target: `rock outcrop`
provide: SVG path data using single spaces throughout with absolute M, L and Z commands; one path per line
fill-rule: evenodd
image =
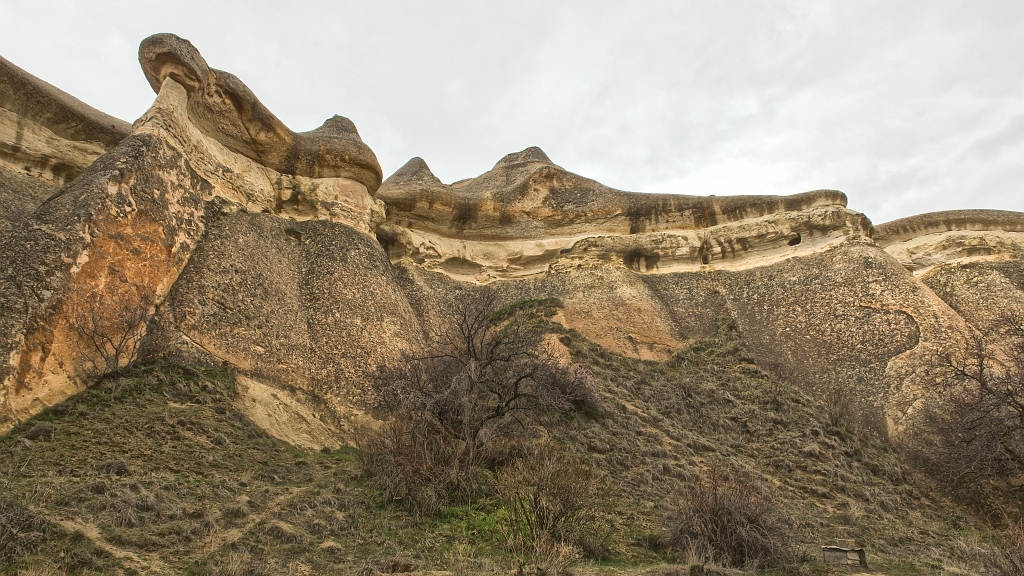
M 371 194 L 380 186 L 382 174 L 375 155 L 361 140 L 353 123 L 345 117 L 334 116 L 317 129 L 306 133 L 295 133 L 274 116 L 238 78 L 229 73 L 210 68 L 194 46 L 189 42 L 172 34 L 158 34 L 143 40 L 139 52 L 139 59 L 147 79 L 155 92 L 159 93 L 168 77 L 185 89 L 188 95 L 188 117 L 201 131 L 231 151 L 244 156 L 280 173 L 311 178 L 346 178 L 361 183 Z
M 133 299 L 152 298 L 157 305 L 148 341 L 160 340 L 164 353 L 202 351 L 208 361 L 235 363 L 244 374 L 282 376 L 290 365 L 315 367 L 275 381 L 279 386 L 296 386 L 296 397 L 324 404 L 333 396 L 322 388 L 345 372 L 320 366 L 339 345 L 369 350 L 386 343 L 332 329 L 339 320 L 359 331 L 358 318 L 369 323 L 376 308 L 372 297 L 362 298 L 343 276 L 357 274 L 355 282 L 373 291 L 374 283 L 362 277 L 386 279 L 390 266 L 371 233 L 383 216 L 383 205 L 370 196 L 382 178 L 373 153 L 362 143 L 352 123 L 337 116 L 309 134 L 288 131 L 235 77 L 210 69 L 187 41 L 161 34 L 143 43 L 141 58 L 149 79 L 160 83 L 157 100 L 125 139 L 116 122 L 106 133 L 90 124 L 75 124 L 89 111 L 71 107 L 76 117 L 18 108 L 19 118 L 37 119 L 41 128 L 66 137 L 87 137 L 93 128 L 105 138 L 92 156 L 77 156 L 86 169 L 35 210 L 11 223 L 2 243 L 4 259 L 0 277 L 0 382 L 0 431 L 81 389 L 92 372 L 91 352 L 79 346 L 72 316 L 86 301 L 101 304 L 100 317 L 115 315 Z M 204 329 L 220 320 L 243 327 L 251 318 L 234 315 L 229 319 L 209 315 L 205 304 L 212 301 L 265 314 L 272 322 L 247 331 L 255 337 L 218 344 L 217 338 L 239 338 L 219 326 L 206 333 Z M 187 301 L 206 315 L 198 319 L 181 300 L 165 299 L 174 286 L 188 300 L 200 294 L 187 291 L 196 277 L 225 281 L 227 285 L 203 285 L 214 292 L 209 299 Z M 243 353 L 217 355 L 217 350 L 258 350 L 258 344 L 281 335 L 284 343 L 261 355 L 261 363 L 247 364 Z M 319 253 L 289 251 L 299 234 L 318 239 L 316 222 L 328 224 Z M 238 261 L 272 284 L 237 284 L 238 277 L 218 275 Z M 2 89 L 21 96 L 41 83 L 30 78 L 20 84 L 11 80 Z M 5 187 L 40 177 L 31 174 L 15 177 L 0 173 Z M 304 271 L 311 280 L 276 293 L 264 291 L 271 285 L 282 286 L 291 280 L 301 283 Z M 205 258 L 225 235 L 229 233 L 219 262 Z M 251 234 L 269 221 L 279 238 Z M 295 322 L 309 322 L 309 332 L 283 334 Z M 400 317 L 401 294 L 383 303 Z M 4 136 L 5 149 L 16 149 L 22 140 Z M 205 247 L 195 266 L 188 265 L 196 247 Z M 289 340 L 310 345 L 297 351 L 288 347 Z M 418 332 L 414 317 L 403 332 Z M 399 354 L 408 337 L 389 348 Z M 104 331 L 114 330 L 112 322 L 98 322 Z M 251 241 L 239 251 L 238 242 L 247 235 Z M 363 360 L 371 370 L 379 355 Z M 237 128 L 253 136 L 239 141 Z M 177 282 L 180 273 L 188 268 L 187 281 Z M 373 253 L 359 259 L 368 244 Z
M 0 380 L 0 429 L 5 429 L 83 388 L 93 351 L 79 349 L 80 336 L 73 328 L 77 305 L 98 294 L 95 307 L 84 313 L 101 318 L 100 327 L 113 323 L 123 310 L 136 306 L 146 295 L 161 296 L 169 290 L 202 235 L 203 197 L 211 188 L 191 167 L 187 158 L 167 142 L 148 134 L 136 134 L 126 139 L 44 203 L 0 243 L 4 259 L 0 272 Z
M 822 190 L 787 196 L 708 197 L 646 194 L 616 190 L 558 167 L 537 147 L 510 154 L 478 177 L 445 185 L 416 157 L 383 182 L 377 159 L 347 118 L 334 117 L 317 130 L 299 134 L 288 129 L 233 75 L 210 68 L 192 44 L 168 33 L 144 40 L 138 57 L 157 100 L 131 131 L 0 61 L 0 112 L 14 131 L 0 132 L 0 190 L 21 190 L 36 200 L 4 204 L 0 277 L 0 431 L 77 391 L 91 374 L 68 315 L 84 301 L 124 302 L 123 294 L 155 296 L 140 354 L 235 366 L 248 414 L 282 437 L 307 446 L 331 446 L 362 420 L 369 379 L 377 365 L 394 362 L 421 345 L 426 331 L 446 319 L 437 312 L 475 292 L 491 292 L 502 302 L 555 297 L 564 303 L 554 319 L 613 352 L 660 362 L 715 331 L 723 320 L 736 323 L 754 362 L 842 403 L 882 429 L 897 430 L 929 381 L 931 362 L 964 333 L 996 323 L 992 302 L 1007 310 L 1024 305 L 1024 215 L 990 210 L 926 215 L 874 227 L 865 215 L 848 209 L 842 192 Z M 38 92 L 55 103 L 38 108 L 13 106 Z
M 131 128 L 128 123 L 104 114 L 62 91 L 34 77 L 0 56 L 0 235 L 28 216 L 48 197 L 64 184 L 80 175 L 85 168 L 128 136 Z
M 872 240 L 874 229 L 867 217 L 846 208 L 846 196 L 837 191 L 817 191 L 791 196 L 702 197 L 640 194 L 611 189 L 555 166 L 541 150 L 535 148 L 508 155 L 481 177 L 446 185 L 433 176 L 422 159 L 414 159 L 385 181 L 377 195 L 388 204 L 388 221 L 378 229 L 378 237 L 393 261 L 426 274 L 443 274 L 457 283 L 476 283 L 514 298 L 559 297 L 566 303 L 560 321 L 601 345 L 623 354 L 659 361 L 715 331 L 721 317 L 735 320 L 755 360 L 821 393 L 857 397 L 847 403 L 869 415 L 882 428 L 896 426 L 916 397 L 907 391 L 921 383 L 929 358 L 965 326 L 961 318 Z
M 555 166 L 539 148 L 531 148 L 505 156 L 486 174 L 446 186 L 435 177 L 421 158 L 414 158 L 387 180 L 376 195 L 388 205 L 388 223 L 378 229 L 378 237 L 393 259 L 408 258 L 421 265 L 467 280 L 478 281 L 526 276 L 554 269 L 587 265 L 624 265 L 637 271 L 654 272 L 715 267 L 752 265 L 757 259 L 781 253 L 812 250 L 849 234 L 869 234 L 870 222 L 860 214 L 847 210 L 844 193 L 824 190 L 789 196 L 707 197 L 626 192 L 610 188 Z
M 1008 316 L 1024 314 L 1024 213 L 993 210 L 964 210 L 923 214 L 879 225 L 876 230 L 876 242 L 895 258 L 974 327 L 986 334 L 997 334 L 1005 328 Z

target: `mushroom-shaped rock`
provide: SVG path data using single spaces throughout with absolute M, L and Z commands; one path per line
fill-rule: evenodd
M 302 133 L 293 132 L 261 103 L 242 81 L 230 73 L 210 68 L 199 52 L 189 41 L 172 34 L 163 33 L 146 38 L 140 45 L 139 60 L 149 83 L 158 94 L 166 78 L 170 78 L 185 88 L 188 94 L 188 112 L 190 120 L 204 133 L 233 151 L 281 173 L 316 178 L 344 177 L 352 179 L 364 185 L 372 195 L 380 185 L 382 180 L 381 168 L 372 150 L 362 142 L 352 121 L 336 115 L 317 129 Z

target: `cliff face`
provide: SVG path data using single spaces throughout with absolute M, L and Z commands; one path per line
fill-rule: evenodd
M 992 334 L 1004 329 L 1007 317 L 1024 313 L 1024 214 L 998 210 L 966 210 L 923 214 L 887 223 L 878 227 L 876 241 L 968 322 L 983 333 Z
M 481 177 L 446 186 L 433 177 L 423 161 L 416 158 L 383 183 L 378 195 L 388 204 L 388 222 L 378 228 L 378 237 L 393 261 L 426 274 L 443 274 L 457 283 L 476 283 L 512 298 L 559 297 L 565 304 L 561 322 L 617 353 L 660 361 L 693 342 L 713 333 L 721 316 L 734 318 L 755 360 L 822 394 L 842 395 L 851 410 L 861 410 L 881 428 L 898 426 L 917 397 L 910 393 L 927 380 L 923 368 L 967 324 L 903 265 L 873 241 L 874 228 L 865 216 L 847 209 L 845 194 L 820 190 L 786 197 L 752 196 L 722 198 L 654 195 L 616 191 L 555 166 L 539 148 L 509 155 Z
M 64 92 L 34 77 L 0 56 L 0 234 L 9 231 L 13 224 L 24 220 L 48 197 L 60 187 L 78 176 L 99 157 L 114 147 L 130 133 L 130 125 L 92 108 Z
M 376 159 L 349 120 L 336 116 L 311 133 L 288 130 L 235 76 L 210 68 L 191 44 L 171 34 L 143 41 L 139 60 L 158 98 L 131 131 L 0 60 L 0 145 L 4 261 L 0 281 L 0 379 L 0 429 L 11 425 L 81 389 L 90 375 L 88 356 L 77 345 L 67 312 L 92 297 L 112 304 L 127 294 L 154 294 L 155 302 L 140 354 L 235 365 L 250 389 L 274 389 L 344 438 L 346 429 L 360 421 L 369 373 L 421 344 L 425 331 L 443 320 L 435 310 L 471 291 L 493 292 L 501 302 L 555 296 L 565 303 L 556 320 L 613 352 L 658 361 L 715 332 L 721 317 L 733 318 L 756 362 L 869 415 L 881 427 L 897 430 L 926 376 L 929 359 L 967 330 L 994 322 L 990 301 L 1016 306 L 1024 302 L 1024 214 L 979 212 L 921 216 L 876 227 L 864 216 L 846 208 L 845 194 L 826 190 L 786 196 L 707 197 L 645 194 L 615 190 L 560 168 L 536 147 L 508 155 L 482 176 L 446 185 L 417 157 L 384 182 Z M 38 109 L 18 105 L 40 92 L 52 102 Z M 81 169 L 62 172 L 47 157 Z
M 0 281 L 0 359 L 0 428 L 4 429 L 81 389 L 103 354 L 82 345 L 75 316 L 86 306 L 101 337 L 119 338 L 116 316 L 134 300 L 156 303 L 147 313 L 155 318 L 142 352 L 191 353 L 204 350 L 206 360 L 236 363 L 243 374 L 270 375 L 279 384 L 297 386 L 318 401 L 332 398 L 324 387 L 357 362 L 353 357 L 325 366 L 342 345 L 357 350 L 384 348 L 394 355 L 406 344 L 369 339 L 335 324 L 354 321 L 350 310 L 373 313 L 375 301 L 359 299 L 361 287 L 372 292 L 391 269 L 370 233 L 383 217 L 383 206 L 369 194 L 381 180 L 375 159 L 346 120 L 335 117 L 314 135 L 281 134 L 292 142 L 290 165 L 260 161 L 229 148 L 231 130 L 193 120 L 192 108 L 201 108 L 207 94 L 179 84 L 168 71 L 174 54 L 163 53 L 158 71 L 146 68 L 147 76 L 160 80 L 157 100 L 124 140 L 108 139 L 111 149 L 82 172 L 28 215 L 9 218 L 10 228 L 0 238 L 5 256 Z M 205 85 L 220 96 L 231 87 L 238 108 L 225 110 L 221 124 L 239 123 L 256 133 L 252 112 L 261 107 L 240 81 L 221 88 L 216 77 Z M 67 135 L 64 125 L 88 125 L 95 111 L 78 107 L 59 117 L 35 114 L 48 130 Z M 178 59 L 205 65 L 189 43 L 177 39 Z M 384 289 L 383 306 L 401 316 L 403 300 Z M 27 164 L 7 186 L 41 177 Z M 229 310 L 241 310 L 229 319 L 210 312 L 226 302 Z M 169 40 L 161 35 L 143 45 L 141 59 L 145 67 L 152 42 Z M 305 231 L 307 251 L 289 251 Z M 200 244 L 204 249 L 192 266 L 186 266 Z M 262 324 L 244 313 L 250 310 L 268 320 Z M 258 347 L 270 338 L 274 343 L 265 354 Z M 21 98 L 25 91 L 17 86 L 6 88 Z M 309 169 L 309 164 L 321 160 L 326 169 Z M 247 362 L 248 354 L 259 354 L 260 363 Z M 418 327 L 402 325 L 402 332 L 415 333 Z M 292 375 L 289 363 L 305 367 Z M 298 330 L 298 323 L 309 322 L 310 330 Z M 239 281 L 265 277 L 269 283 Z M 376 357 L 362 361 L 375 366 Z M 180 272 L 190 271 L 179 284 Z

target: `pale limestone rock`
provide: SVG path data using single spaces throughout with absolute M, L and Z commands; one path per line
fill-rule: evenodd
M 125 139 L 49 200 L 0 241 L 0 253 L 6 255 L 0 267 L 0 401 L 0 430 L 4 430 L 82 389 L 84 379 L 90 375 L 90 366 L 75 342 L 78 337 L 68 324 L 75 303 L 87 296 L 104 298 L 110 306 L 98 309 L 103 314 L 115 314 L 118 305 L 134 306 L 133 300 L 146 291 L 159 299 L 170 289 L 204 231 L 202 199 L 210 186 L 190 168 L 187 158 L 165 141 L 148 134 L 137 134 Z
M 995 210 L 962 210 L 922 214 L 882 224 L 875 228 L 874 241 L 882 247 L 916 275 L 928 274 L 933 267 L 944 264 L 981 261 L 1020 260 L 1024 254 L 1024 213 Z
M 361 242 L 376 246 L 370 233 L 383 218 L 383 205 L 369 195 L 380 179 L 375 159 L 346 118 L 334 117 L 320 129 L 306 134 L 283 133 L 292 143 L 285 162 L 269 162 L 287 172 L 279 172 L 252 158 L 227 147 L 223 131 L 210 130 L 214 118 L 190 113 L 204 98 L 200 95 L 190 100 L 186 90 L 168 74 L 153 107 L 134 126 L 132 135 L 122 140 L 116 124 L 107 133 L 90 124 L 81 125 L 82 105 L 57 115 L 35 108 L 0 109 L 0 122 L 7 118 L 19 126 L 12 136 L 0 128 L 0 136 L 19 149 L 76 158 L 84 171 L 34 212 L 17 221 L 9 219 L 0 243 L 4 256 L 0 276 L 0 432 L 80 390 L 92 373 L 68 323 L 70 311 L 85 295 L 100 296 L 113 308 L 124 294 L 153 294 L 159 304 L 177 280 L 205 230 L 211 205 L 217 214 L 274 214 L 283 222 L 325 221 L 360 237 Z M 6 167 L 0 174 L 6 191 L 12 180 Z M 13 84 L 0 82 L 0 95 L 10 93 Z M 225 119 L 238 119 L 239 109 L 230 109 Z M 242 101 L 251 113 L 259 101 Z M 94 132 L 104 136 L 96 142 L 85 138 Z M 248 94 L 237 82 L 235 96 Z M 202 117 L 204 131 L 192 121 Z M 251 114 L 244 121 L 269 117 Z M 212 78 L 206 87 L 221 86 Z M 103 155 L 107 143 L 114 147 Z
M 168 78 L 153 105 L 135 124 L 134 132 L 153 134 L 170 141 L 187 155 L 194 169 L 212 184 L 210 194 L 231 201 L 247 212 L 270 212 L 295 220 L 328 220 L 345 224 L 369 233 L 384 217 L 383 203 L 371 197 L 366 187 L 361 183 L 346 177 L 314 178 L 279 173 L 225 147 L 217 140 L 206 135 L 193 124 L 187 112 L 188 101 L 186 91 L 172 79 Z
M 42 81 L 0 57 L 0 162 L 14 169 L 51 182 L 58 187 L 75 177 L 97 158 L 129 135 L 130 127 L 128 123 L 105 114 L 87 105 L 70 95 Z
M 26 218 L 47 198 L 63 185 L 76 177 L 97 158 L 109 150 L 129 134 L 131 125 L 96 110 L 58 89 L 42 81 L 0 57 L 0 237 Z
M 787 197 L 704 197 L 644 194 L 618 191 L 566 171 L 552 163 L 540 148 L 531 148 L 506 156 L 484 175 L 447 186 L 440 182 L 421 158 L 412 159 L 384 183 L 377 195 L 388 204 L 388 222 L 378 228 L 377 236 L 393 260 L 407 258 L 419 265 L 465 281 L 479 282 L 521 277 L 580 266 L 624 266 L 639 272 L 663 272 L 760 265 L 774 258 L 806 253 L 848 237 L 870 235 L 871 224 L 863 215 L 847 210 L 845 195 L 832 191 L 818 191 Z
M 380 186 L 382 175 L 375 154 L 361 141 L 353 122 L 337 115 L 312 132 L 294 133 L 271 113 L 239 79 L 230 73 L 210 68 L 198 51 L 190 42 L 172 34 L 157 34 L 143 40 L 139 49 L 139 61 L 153 90 L 159 93 L 167 79 L 172 79 L 187 91 L 188 117 L 207 136 L 219 142 L 228 149 L 280 173 L 311 178 L 346 178 L 361 183 L 371 194 Z
M 235 406 L 253 422 L 272 436 L 296 446 L 314 450 L 326 448 L 335 449 L 340 446 L 337 432 L 327 425 L 304 403 L 295 398 L 293 394 L 251 378 L 240 375 L 236 375 L 237 395 Z
M 963 210 L 923 214 L 878 225 L 874 240 L 974 327 L 992 338 L 1006 330 L 1008 316 L 1024 314 L 1024 213 L 993 210 Z

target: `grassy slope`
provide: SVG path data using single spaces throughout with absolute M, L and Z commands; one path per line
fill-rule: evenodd
M 807 558 L 818 558 L 821 545 L 851 538 L 867 548 L 872 569 L 897 573 L 934 573 L 958 562 L 957 541 L 974 533 L 965 516 L 950 502 L 933 496 L 926 481 L 904 466 L 889 444 L 851 419 L 830 417 L 826 408 L 798 388 L 763 372 L 744 354 L 739 335 L 726 325 L 718 334 L 662 363 L 640 361 L 611 354 L 570 331 L 561 336 L 575 359 L 584 363 L 597 375 L 613 416 L 598 422 L 582 424 L 569 434 L 588 447 L 593 459 L 617 478 L 639 522 L 656 531 L 678 488 L 712 466 L 725 466 L 745 472 L 773 489 L 780 504 L 793 521 L 794 539 L 790 545 Z
M 18 542 L 22 552 L 0 561 L 0 573 L 40 573 L 332 574 L 375 573 L 375 569 L 451 569 L 458 573 L 503 572 L 512 564 L 502 547 L 501 511 L 492 500 L 452 509 L 442 518 L 418 518 L 380 501 L 361 477 L 355 450 L 316 453 L 300 450 L 268 437 L 232 407 L 233 379 L 227 371 L 158 365 L 136 369 L 112 400 L 109 383 L 90 389 L 14 430 L 0 442 L 3 464 L 0 510 L 20 510 L 35 519 Z M 883 441 L 847 422 L 831 422 L 822 406 L 787 383 L 770 378 L 745 357 L 738 337 L 730 328 L 663 363 L 643 362 L 611 354 L 570 331 L 551 325 L 577 361 L 589 366 L 604 397 L 608 416 L 595 420 L 580 417 L 558 422 L 552 435 L 564 445 L 584 453 L 621 488 L 608 501 L 619 520 L 618 556 L 609 564 L 584 566 L 580 571 L 669 574 L 666 563 L 676 560 L 663 549 L 660 524 L 678 487 L 718 462 L 743 469 L 774 488 L 798 535 L 791 545 L 809 559 L 801 571 L 828 572 L 817 564 L 818 546 L 851 536 L 866 546 L 873 569 L 889 573 L 934 573 L 956 557 L 955 544 L 972 528 L 950 503 L 932 498 Z

